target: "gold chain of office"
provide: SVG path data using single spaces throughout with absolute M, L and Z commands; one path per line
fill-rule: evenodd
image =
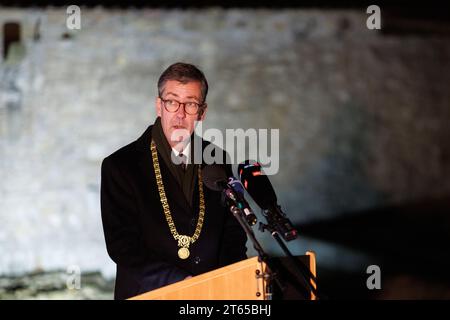
M 189 245 L 197 240 L 200 234 L 203 225 L 205 212 L 205 205 L 203 189 L 201 170 L 200 166 L 198 166 L 198 175 L 199 197 L 199 215 L 195 231 L 192 237 L 185 235 L 180 235 L 177 231 L 174 223 L 172 217 L 166 195 L 160 169 L 156 146 L 153 140 L 151 142 L 151 148 L 154 170 L 156 178 L 159 195 L 167 223 L 173 236 L 178 242 L 178 256 L 182 259 L 186 259 L 190 256 Z

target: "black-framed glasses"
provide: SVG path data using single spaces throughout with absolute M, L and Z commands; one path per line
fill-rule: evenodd
M 198 114 L 199 110 L 204 106 L 204 103 L 200 104 L 195 102 L 188 102 L 182 103 L 176 100 L 172 99 L 167 99 L 167 100 L 160 97 L 166 110 L 171 113 L 174 113 L 178 111 L 181 105 L 183 105 L 184 110 L 186 114 L 193 115 L 194 115 Z

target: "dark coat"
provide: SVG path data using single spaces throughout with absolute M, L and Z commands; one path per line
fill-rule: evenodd
M 115 299 L 124 299 L 182 280 L 189 275 L 197 275 L 246 258 L 246 235 L 231 213 L 221 206 L 221 194 L 204 187 L 206 209 L 203 227 L 198 240 L 189 246 L 190 254 L 188 259 L 183 260 L 178 257 L 178 246 L 170 231 L 161 205 L 154 172 L 150 148 L 152 126 L 149 126 L 140 138 L 115 152 L 103 160 L 101 180 L 101 209 L 104 233 L 108 254 L 117 266 L 115 290 Z M 162 177 L 173 220 L 179 234 L 192 236 L 196 227 L 198 215 L 198 182 L 194 191 L 193 208 L 189 206 L 181 188 L 160 156 L 159 159 Z M 231 168 L 227 165 L 227 172 L 231 175 Z M 203 148 L 208 143 L 203 142 Z

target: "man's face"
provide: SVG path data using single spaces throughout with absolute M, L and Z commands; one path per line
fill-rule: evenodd
M 161 118 L 161 122 L 164 134 L 171 147 L 173 147 L 191 136 L 195 128 L 195 121 L 203 121 L 206 113 L 206 105 L 201 115 L 196 114 L 194 115 L 187 114 L 184 110 L 183 104 L 182 106 L 181 104 L 177 112 L 169 112 L 165 109 L 163 101 L 158 97 L 156 101 L 156 113 Z M 161 95 L 164 100 L 175 100 L 182 103 L 191 102 L 202 103 L 201 86 L 200 82 L 195 81 L 184 84 L 175 80 L 168 80 L 165 84 L 164 89 Z

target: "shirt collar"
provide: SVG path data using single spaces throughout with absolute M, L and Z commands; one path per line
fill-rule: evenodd
M 191 142 L 189 142 L 182 151 L 182 154 L 186 156 L 187 160 L 187 163 L 190 163 L 189 158 L 190 160 L 190 148 Z M 179 153 L 175 148 L 172 148 L 172 152 L 178 157 Z

